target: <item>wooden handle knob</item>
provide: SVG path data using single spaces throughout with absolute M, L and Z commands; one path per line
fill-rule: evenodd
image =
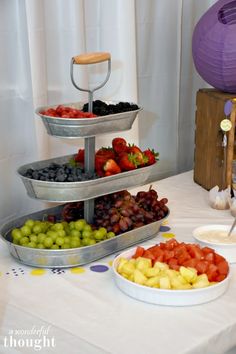
M 106 52 L 93 52 L 95 53 L 91 53 L 83 54 L 73 57 L 74 64 L 78 64 L 82 65 L 100 63 L 109 60 L 110 60 L 111 56 L 110 53 Z

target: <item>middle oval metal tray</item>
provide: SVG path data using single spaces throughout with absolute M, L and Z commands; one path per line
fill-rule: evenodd
M 21 166 L 17 171 L 25 186 L 28 196 L 35 199 L 39 199 L 43 201 L 58 202 L 71 202 L 81 200 L 86 200 L 132 187 L 143 185 L 154 181 L 156 178 L 155 172 L 157 167 L 157 163 L 150 166 L 148 166 L 106 177 L 102 177 L 92 180 L 77 182 L 58 182 L 34 180 L 24 176 L 26 170 L 30 168 L 35 169 L 40 169 L 49 166 L 49 164 L 54 163 L 60 164 L 67 163 L 73 155 L 65 156 L 31 163 Z

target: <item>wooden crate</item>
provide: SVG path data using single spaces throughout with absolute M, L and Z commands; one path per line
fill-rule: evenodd
M 232 175 L 232 162 L 234 157 L 235 133 L 236 101 L 232 99 L 236 99 L 236 94 L 230 94 L 221 92 L 214 89 L 200 89 L 197 93 L 196 101 L 195 142 L 194 165 L 194 181 L 199 184 L 204 188 L 208 190 L 217 185 L 222 189 L 226 188 L 229 185 L 231 185 Z M 224 110 L 224 106 L 227 100 L 232 100 L 233 103 L 233 108 L 229 118 L 232 123 L 232 128 L 227 134 L 228 143 L 225 153 L 222 145 L 223 133 L 220 128 L 220 122 L 225 118 Z

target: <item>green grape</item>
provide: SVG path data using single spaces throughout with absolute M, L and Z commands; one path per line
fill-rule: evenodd
M 46 237 L 44 241 L 44 243 L 43 243 L 46 248 L 50 248 L 52 246 L 53 242 L 52 238 L 50 237 Z
M 29 247 L 32 248 L 36 248 L 36 243 L 34 242 L 30 242 L 26 244 L 28 248 Z
M 89 245 L 93 245 L 97 243 L 96 242 L 94 239 L 89 239 Z
M 63 225 L 61 223 L 57 223 L 53 225 L 52 229 L 56 231 L 63 230 Z
M 68 222 L 64 221 L 62 221 L 62 223 L 60 224 L 62 224 L 64 229 L 66 229 L 64 228 L 68 226 Z
M 41 227 L 43 233 L 44 233 L 48 230 L 49 226 L 47 223 L 48 222 L 42 222 L 38 225 Z
M 79 231 L 83 230 L 86 224 L 86 221 L 83 219 L 81 219 L 74 222 L 74 228 Z
M 51 249 L 59 249 L 59 246 L 57 244 L 53 244 L 51 247 Z
M 100 227 L 98 231 L 101 231 L 99 232 L 103 234 L 103 237 L 104 239 L 107 234 L 107 232 L 106 228 L 102 227 Z
M 107 238 L 108 239 L 114 237 L 115 237 L 115 233 L 113 232 L 108 232 L 106 236 Z
M 101 240 L 105 237 L 104 236 L 103 232 L 99 230 L 95 230 L 93 234 L 96 241 L 97 240 Z
M 31 233 L 31 228 L 28 226 L 22 226 L 21 229 L 22 235 L 25 236 L 29 236 Z
M 69 235 L 71 231 L 70 227 L 68 226 L 69 225 L 65 226 L 64 230 L 66 233 L 66 235 Z
M 76 238 L 72 239 L 71 239 L 70 243 L 70 247 L 72 248 L 76 248 L 80 246 L 80 242 L 79 239 L 74 239 Z
M 37 243 L 38 242 L 38 238 L 37 235 L 33 234 L 32 233 L 29 237 L 31 242 L 33 242 Z
M 75 228 L 75 222 L 71 221 L 69 224 L 69 226 L 70 230 L 71 230 Z
M 72 239 L 68 236 L 65 236 L 64 239 L 64 243 L 70 243 L 70 239 Z
M 83 238 L 81 241 L 82 245 L 85 246 L 89 246 L 90 244 L 90 238 Z
M 35 223 L 34 221 L 35 220 L 29 219 L 25 222 L 25 226 L 29 226 L 31 229 L 33 227 Z
M 40 243 L 39 243 L 35 246 L 39 249 L 44 249 L 45 248 L 44 244 Z
M 49 230 L 48 232 L 47 230 L 46 236 L 51 238 L 53 242 L 55 242 L 58 236 L 57 232 L 55 231 Z
M 43 229 L 41 225 L 39 224 L 35 224 L 37 225 L 33 226 L 32 230 L 34 234 L 38 234 L 44 231 L 43 230 Z
M 92 229 L 91 225 L 87 224 L 86 224 L 83 229 L 83 231 L 92 231 Z
M 11 231 L 11 235 L 14 239 L 15 238 L 19 239 L 23 236 L 21 230 L 17 228 L 15 228 Z
M 66 235 L 66 234 L 65 230 L 58 230 L 57 233 L 58 236 L 61 237 L 65 237 Z
M 93 236 L 93 231 L 91 230 L 83 230 L 82 233 L 82 237 L 85 238 L 89 238 Z
M 29 238 L 25 236 L 23 237 L 19 240 L 20 245 L 24 245 L 28 244 L 30 240 L 29 239 Z
M 64 243 L 61 247 L 61 249 L 69 249 L 70 248 L 70 244 L 68 243 Z
M 57 242 L 55 243 L 59 246 L 62 246 L 64 243 L 64 238 L 62 237 L 57 237 L 55 242 Z
M 18 246 L 19 242 L 19 241 L 14 238 L 13 240 L 13 244 L 17 244 Z
M 18 229 L 13 229 L 11 233 L 12 237 L 13 237 L 13 241 L 17 241 L 18 242 L 23 236 L 20 230 Z
M 81 235 L 80 231 L 76 230 L 77 229 L 72 229 L 70 233 L 71 236 L 74 237 L 72 236 L 80 237 Z
M 70 241 L 73 240 L 79 241 L 80 243 L 80 238 L 77 236 L 71 236 L 70 239 Z
M 42 233 L 39 233 L 37 237 L 38 241 L 38 243 L 43 244 L 44 241 L 46 237 L 46 234 Z

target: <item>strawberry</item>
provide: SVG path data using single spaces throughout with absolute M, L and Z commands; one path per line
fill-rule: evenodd
M 105 172 L 105 176 L 113 175 L 121 172 L 121 170 L 119 166 L 115 161 L 115 160 L 112 159 L 108 159 L 105 164 L 104 163 L 103 169 Z
M 95 156 L 103 156 L 105 158 L 110 159 L 114 159 L 115 157 L 115 155 L 113 149 L 109 147 L 107 148 L 103 147 L 101 148 L 96 152 Z
M 122 171 L 127 171 L 136 169 L 139 165 L 140 164 L 135 154 L 129 153 L 125 153 L 125 152 L 119 155 L 119 165 Z
M 79 149 L 77 155 L 75 155 L 74 160 L 77 162 L 84 163 L 85 150 L 83 149 Z
M 113 149 L 116 154 L 120 154 L 122 152 L 126 152 L 127 150 L 127 144 L 126 140 L 120 137 L 116 138 L 115 137 L 112 141 L 112 145 Z
M 96 152 L 95 157 L 95 167 L 96 173 L 100 176 L 104 176 L 104 172 L 103 167 L 107 160 L 116 158 L 115 157 L 115 155 L 112 149 L 113 148 L 106 148 L 102 147 Z
M 148 159 L 148 163 L 147 161 L 146 165 L 151 165 L 155 163 L 155 162 L 160 159 L 158 159 L 159 153 L 155 152 L 152 148 L 152 150 L 148 149 L 144 151 L 143 150 L 144 157 L 145 155 Z
M 139 167 L 144 166 L 148 161 L 148 157 L 144 155 L 140 148 L 134 145 L 129 145 L 128 150 L 128 152 L 133 154 L 136 155 L 136 158 L 139 163 Z

